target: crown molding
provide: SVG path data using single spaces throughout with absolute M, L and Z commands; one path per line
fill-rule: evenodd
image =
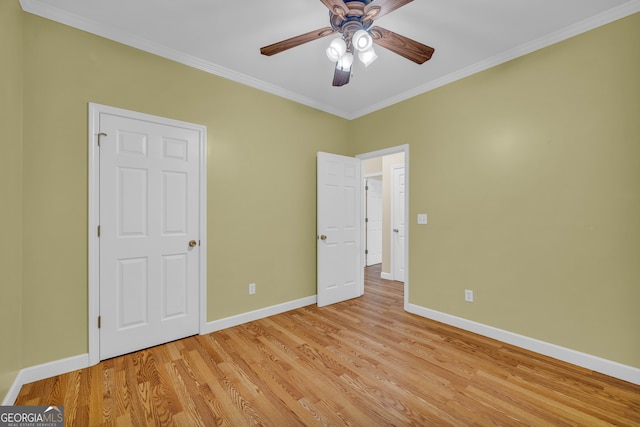
M 519 57 L 631 15 L 640 11 L 640 0 L 631 0 L 619 6 L 530 42 L 526 43 L 422 85 L 362 109 L 354 111 L 344 111 L 297 93 L 202 59 L 167 47 L 119 29 L 108 26 L 35 0 L 19 0 L 22 9 L 26 12 L 106 38 L 179 63 L 289 100 L 348 120 L 352 120 L 406 100 Z
M 464 78 L 549 46 L 639 12 L 640 12 L 640 0 L 632 0 L 624 4 L 589 18 L 530 42 L 518 46 L 454 72 L 408 91 L 399 94 L 367 108 L 356 111 L 348 119 L 355 119 L 419 95 Z
M 24 11 L 104 38 L 147 52 L 217 76 L 299 103 L 340 117 L 347 118 L 349 113 L 318 102 L 313 99 L 233 70 L 182 52 L 137 36 L 126 31 L 103 24 L 43 3 L 36 0 L 19 0 L 21 6 Z

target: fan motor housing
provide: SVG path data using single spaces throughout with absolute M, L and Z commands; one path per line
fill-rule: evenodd
M 350 39 L 354 32 L 360 29 L 368 30 L 374 20 L 366 18 L 364 11 L 365 6 L 366 6 L 374 0 L 354 0 L 350 1 L 346 1 L 345 4 L 349 10 L 347 14 L 336 13 L 332 11 L 329 12 L 331 27 L 336 31 L 342 34 L 346 39 Z

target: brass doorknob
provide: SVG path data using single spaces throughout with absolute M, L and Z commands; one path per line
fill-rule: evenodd
M 195 240 L 191 240 L 189 243 L 189 247 L 193 247 L 192 248 L 196 246 L 197 246 L 197 242 Z
M 326 235 L 322 235 L 321 234 L 320 239 L 324 241 L 325 239 L 326 241 L 327 237 Z

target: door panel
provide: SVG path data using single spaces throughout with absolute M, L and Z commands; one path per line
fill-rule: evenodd
M 318 307 L 360 296 L 363 290 L 363 281 L 361 237 L 361 163 L 358 159 L 326 153 L 318 153 L 317 162 L 317 296 Z
M 166 236 L 171 235 L 177 235 L 186 236 L 188 231 L 187 223 L 188 217 L 188 174 L 181 172 L 173 172 L 163 171 L 162 192 L 163 200 L 162 215 L 162 235 Z
M 117 260 L 116 275 L 116 298 L 119 309 L 119 315 L 117 319 L 117 328 L 122 329 L 144 325 L 148 324 L 147 302 L 148 286 L 148 258 L 134 258 Z
M 194 130 L 102 113 L 100 117 L 100 132 L 104 134 L 100 147 L 100 272 L 100 360 L 170 341 L 197 333 L 199 322 L 199 267 L 198 246 L 190 247 L 189 240 L 199 240 L 199 133 Z
M 183 316 L 188 314 L 188 305 L 187 307 L 189 285 L 188 280 L 188 257 L 184 254 L 176 255 L 164 255 L 162 258 L 163 284 L 162 288 L 163 306 L 162 319 L 166 320 L 174 317 Z
M 147 215 L 148 209 L 147 205 L 148 201 L 147 194 L 147 170 L 142 169 L 122 168 L 117 168 L 117 197 L 116 204 L 117 208 L 115 215 L 120 238 L 147 235 Z

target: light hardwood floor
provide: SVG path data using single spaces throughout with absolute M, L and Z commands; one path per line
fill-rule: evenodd
M 640 426 L 640 387 L 404 312 L 402 308 L 403 284 L 379 279 L 379 266 L 368 269 L 365 296 L 324 308 L 307 307 L 207 335 L 192 337 L 101 362 L 94 366 L 23 386 L 15 405 L 63 405 L 68 426 L 130 425 L 235 426 L 261 425 L 270 426 L 326 425 L 331 426 L 464 426 L 468 425 L 539 426 Z

